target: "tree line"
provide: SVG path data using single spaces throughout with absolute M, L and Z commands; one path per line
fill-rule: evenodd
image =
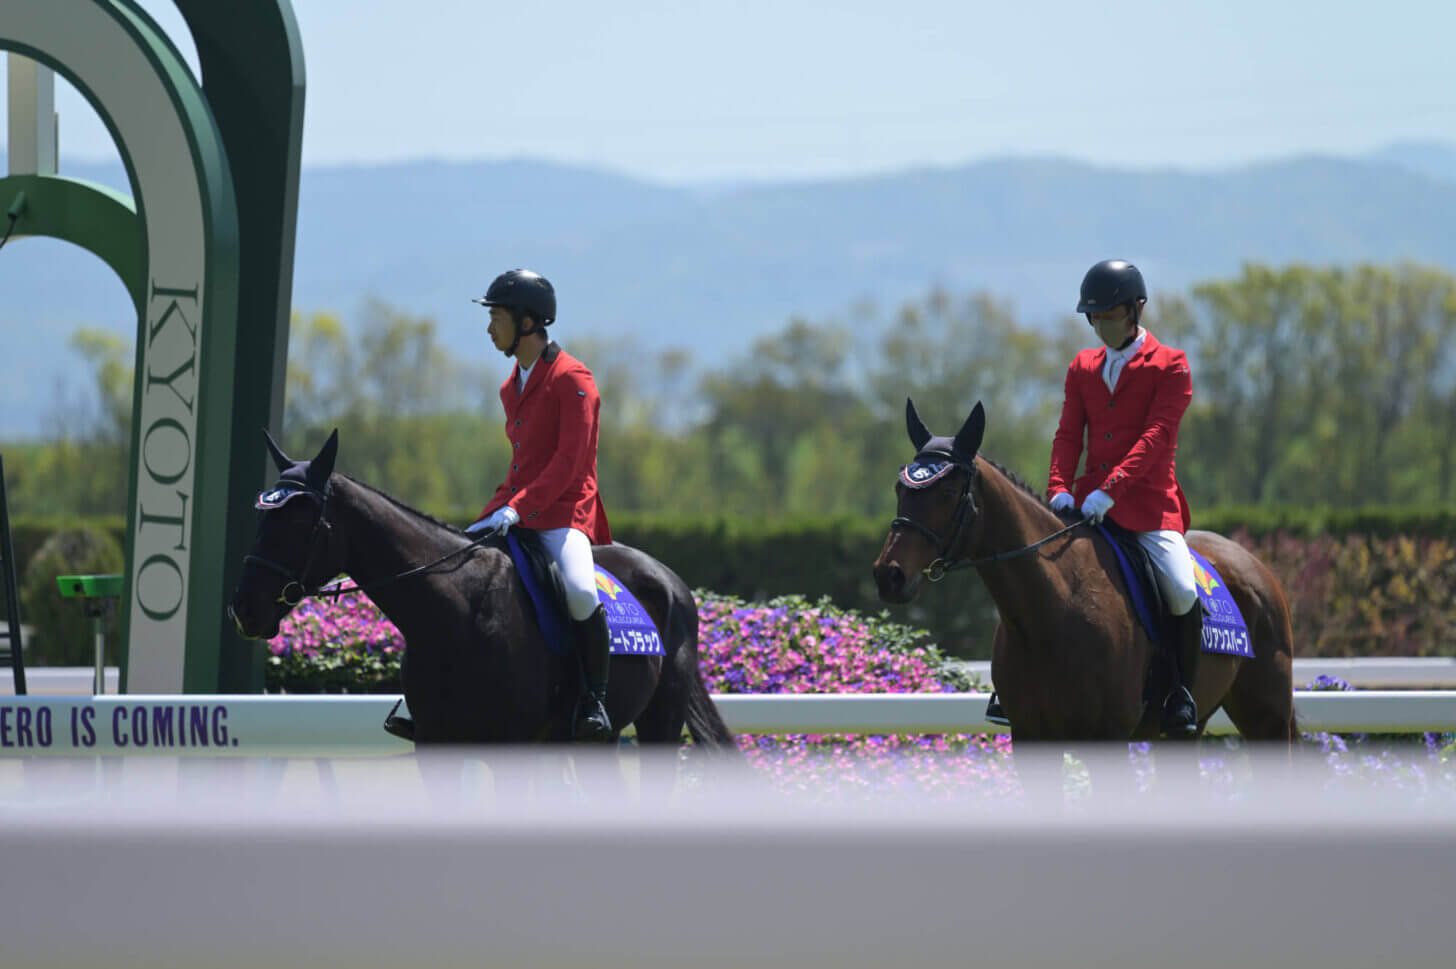
M 859 306 L 838 320 L 792 319 L 730 361 L 696 361 L 687 351 L 626 339 L 586 339 L 565 331 L 556 337 L 593 369 L 604 401 L 598 472 L 607 509 L 700 517 L 780 518 L 893 515 L 895 471 L 910 455 L 902 421 L 905 396 L 913 396 L 931 428 L 948 434 L 979 399 L 989 414 L 983 451 L 1038 486 L 1043 485 L 1067 364 L 1096 338 L 1079 316 L 1042 328 L 1018 319 L 1013 303 L 985 294 L 935 291 L 889 314 Z M 1150 305 L 1144 324 L 1164 341 L 1187 350 L 1194 373 L 1194 398 L 1180 435 L 1178 475 L 1195 509 L 1245 504 L 1315 504 L 1338 508 L 1386 504 L 1452 504 L 1456 491 L 1456 276 L 1417 265 L 1336 268 L 1248 265 L 1235 277 L 1203 283 Z M 415 505 L 464 523 L 472 519 L 510 464 L 497 393 L 506 365 L 464 363 L 438 341 L 433 321 L 375 302 L 350 325 L 332 313 L 295 314 L 290 339 L 284 425 L 284 448 L 307 454 L 337 425 L 342 443 L 339 467 Z M 84 407 L 58 397 L 43 439 L 4 447 L 12 514 L 64 517 L 125 512 L 132 394 L 130 345 L 107 332 L 82 329 L 71 340 L 94 385 Z

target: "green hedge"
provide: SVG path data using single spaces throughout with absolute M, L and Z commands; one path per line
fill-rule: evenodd
M 1306 538 L 1322 537 L 1339 539 L 1352 535 L 1363 535 L 1381 538 L 1404 537 L 1456 540 L 1456 507 L 1406 506 L 1371 506 L 1363 508 L 1333 508 L 1325 506 L 1219 506 L 1202 512 L 1195 510 L 1192 527 L 1230 535 L 1242 531 L 1256 539 L 1280 533 Z
M 1452 652 L 1453 603 L 1398 594 L 1405 584 L 1402 570 L 1429 570 L 1431 561 L 1444 563 L 1447 547 L 1456 547 L 1456 509 L 1400 508 L 1333 509 L 1259 506 L 1247 508 L 1215 508 L 1195 515 L 1194 526 L 1234 536 L 1256 548 L 1277 537 L 1284 542 L 1273 566 L 1292 598 L 1313 613 L 1326 585 L 1351 590 L 1373 581 L 1391 585 L 1380 615 L 1350 604 L 1338 630 L 1322 627 L 1318 644 L 1301 645 L 1301 652 L 1338 652 L 1332 642 L 1360 643 L 1359 650 L 1379 653 L 1381 637 L 1398 626 L 1401 653 L 1416 655 Z M 882 609 L 872 580 L 872 565 L 885 539 L 889 522 L 858 519 L 779 521 L 752 521 L 619 513 L 612 515 L 613 534 L 620 541 L 643 549 L 671 566 L 689 585 L 756 602 L 791 593 L 814 599 L 827 595 L 840 607 L 875 614 Z M 992 603 L 975 575 L 955 574 L 924 591 L 916 603 L 890 612 L 897 621 L 929 630 L 942 649 L 958 657 L 987 658 L 996 614 Z M 18 561 L 23 563 L 61 523 L 20 520 L 14 526 Z M 1427 547 L 1418 560 L 1397 553 L 1388 541 L 1397 537 L 1415 540 Z M 93 521 L 124 539 L 124 523 L 118 518 Z M 1325 563 L 1319 576 L 1300 566 L 1311 556 Z M 462 522 L 459 514 L 445 514 L 443 520 Z M 1342 549 L 1328 551 L 1330 541 L 1343 543 Z M 1382 566 L 1370 572 L 1371 560 Z

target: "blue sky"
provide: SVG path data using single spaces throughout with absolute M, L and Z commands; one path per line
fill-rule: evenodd
M 304 164 L 351 164 L 415 158 L 474 159 L 530 157 L 597 166 L 668 182 L 839 176 L 1005 155 L 1061 155 L 1113 166 L 1208 169 L 1305 152 L 1356 155 L 1401 139 L 1456 142 L 1455 2 L 1392 0 L 1377 4 L 1332 0 L 1266 0 L 997 3 L 771 0 L 487 3 L 474 0 L 294 0 L 308 67 Z M 62 158 L 114 158 L 109 138 L 79 95 L 58 90 Z M 191 55 L 180 20 L 167 0 L 142 2 Z

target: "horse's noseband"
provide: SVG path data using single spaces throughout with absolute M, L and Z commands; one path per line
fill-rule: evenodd
M 947 571 L 959 566 L 959 561 L 951 558 L 951 553 L 958 543 L 968 520 L 973 520 L 978 514 L 972 487 L 975 475 L 974 464 L 950 455 L 931 452 L 918 455 L 912 463 L 901 468 L 900 481 L 908 487 L 916 490 L 930 487 L 956 468 L 967 472 L 965 482 L 958 497 L 949 532 L 944 539 L 933 529 L 909 517 L 897 516 L 891 521 L 891 528 L 904 527 L 918 532 L 928 539 L 937 552 L 937 556 L 922 572 L 930 582 L 939 582 Z

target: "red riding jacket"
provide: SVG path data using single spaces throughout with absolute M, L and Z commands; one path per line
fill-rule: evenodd
M 1102 378 L 1106 348 L 1079 351 L 1066 373 L 1064 403 L 1051 454 L 1048 496 L 1070 490 L 1079 506 L 1092 491 L 1100 488 L 1115 501 L 1107 516 L 1132 532 L 1170 529 L 1186 533 L 1190 519 L 1188 504 L 1175 478 L 1174 463 L 1179 423 L 1192 398 L 1191 374 L 1184 352 L 1162 344 L 1149 332 L 1142 346 L 1125 364 L 1111 393 Z M 1082 453 L 1085 430 L 1087 458 L 1084 473 L 1073 481 Z
M 540 530 L 573 526 L 586 534 L 593 544 L 610 544 L 612 539 L 605 511 L 598 494 L 596 465 L 600 400 L 590 370 L 552 341 L 535 364 L 522 391 L 517 391 L 518 364 L 499 390 L 506 416 L 505 429 L 513 451 L 511 471 L 478 517 L 483 518 L 508 503 L 519 514 L 521 527 Z

